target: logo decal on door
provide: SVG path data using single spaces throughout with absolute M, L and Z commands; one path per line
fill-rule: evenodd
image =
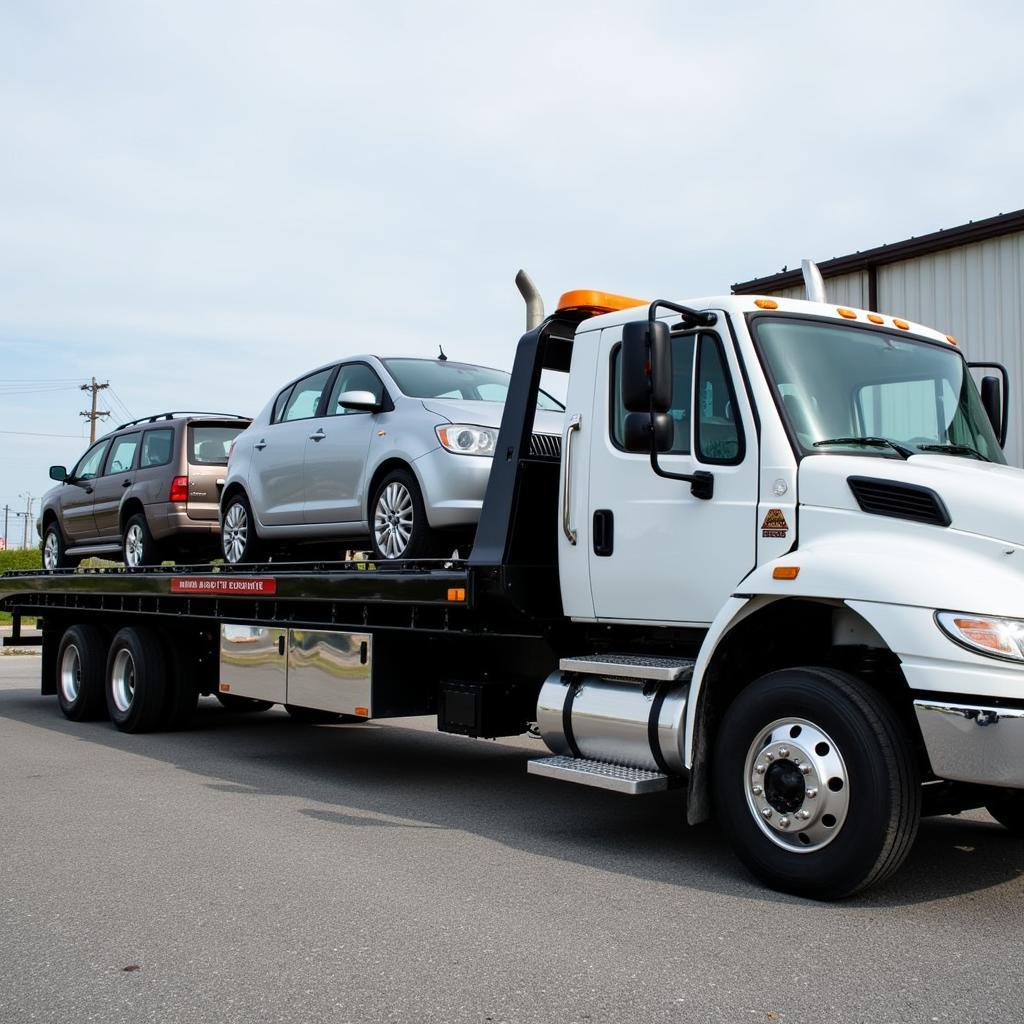
M 778 508 L 770 508 L 767 513 L 762 524 L 762 538 L 786 538 L 788 535 L 789 526 L 782 510 Z

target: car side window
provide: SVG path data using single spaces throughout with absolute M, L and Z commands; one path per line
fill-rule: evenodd
M 97 444 L 84 455 L 75 468 L 72 475 L 76 481 L 86 481 L 94 479 L 98 474 L 109 445 L 109 440 L 104 440 Z
M 271 417 L 271 423 L 277 423 L 281 421 L 285 406 L 293 390 L 291 385 L 282 391 L 277 397 L 274 404 Z
M 703 334 L 700 339 L 696 393 L 697 421 L 696 439 L 701 462 L 725 464 L 741 462 L 743 457 L 743 436 L 738 414 L 736 398 L 720 341 L 715 335 Z
M 116 438 L 112 443 L 111 450 L 106 469 L 106 474 L 126 472 L 133 467 L 139 440 L 139 433 L 133 433 Z
M 691 430 L 693 391 L 692 387 L 695 340 L 693 335 L 682 335 L 671 338 L 673 361 L 673 377 L 672 400 L 669 412 L 674 428 L 674 436 L 670 454 L 689 454 L 691 450 Z M 619 448 L 624 448 L 624 425 L 626 412 L 621 400 L 620 361 L 621 346 L 615 346 L 611 356 L 611 412 L 610 423 L 613 442 Z
M 382 381 L 370 367 L 362 363 L 341 365 L 326 410 L 327 415 L 365 414 L 365 410 L 345 409 L 337 404 L 341 393 L 353 391 L 366 391 L 372 393 L 378 402 L 382 402 L 384 390 Z
M 290 395 L 285 404 L 281 421 L 285 422 L 314 417 L 317 413 L 320 401 L 333 369 L 327 369 L 311 375 L 297 382 L 293 387 Z
M 140 469 L 156 467 L 168 464 L 171 460 L 172 454 L 174 433 L 173 429 L 158 429 L 145 432 L 143 436 L 140 460 Z

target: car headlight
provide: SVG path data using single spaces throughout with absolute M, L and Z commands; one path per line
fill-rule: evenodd
M 458 454 L 481 456 L 493 456 L 497 438 L 497 429 L 467 424 L 444 424 L 434 428 L 441 444 L 447 451 Z
M 945 634 L 955 642 L 980 654 L 1019 662 L 1024 661 L 1024 620 L 992 617 L 958 612 L 941 611 L 936 613 L 936 621 Z

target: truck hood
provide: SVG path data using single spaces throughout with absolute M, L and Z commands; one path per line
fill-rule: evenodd
M 1013 467 L 982 462 L 965 457 L 921 453 L 908 459 L 829 455 L 817 455 L 804 458 L 799 465 L 798 498 L 801 506 L 861 511 L 848 482 L 849 477 L 861 477 L 928 488 L 936 493 L 949 512 L 951 529 L 1024 546 L 1024 471 Z M 937 529 L 930 525 L 922 528 Z
M 505 404 L 498 402 L 446 399 L 421 399 L 425 409 L 452 423 L 463 423 L 496 428 L 500 426 Z M 560 435 L 562 431 L 563 414 L 538 409 L 535 415 L 534 432 Z

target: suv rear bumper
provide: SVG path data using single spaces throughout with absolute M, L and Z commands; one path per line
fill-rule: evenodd
M 220 532 L 220 524 L 218 519 L 194 519 L 189 517 L 184 504 L 172 503 L 160 503 L 147 506 L 146 511 L 147 519 L 151 533 L 157 539 L 163 539 L 170 536 L 191 537 L 198 539 L 216 537 Z
M 968 704 L 955 703 L 940 699 L 916 699 L 913 704 L 933 771 L 939 778 L 981 784 L 1024 789 L 1024 709 L 1001 707 L 972 702 Z

